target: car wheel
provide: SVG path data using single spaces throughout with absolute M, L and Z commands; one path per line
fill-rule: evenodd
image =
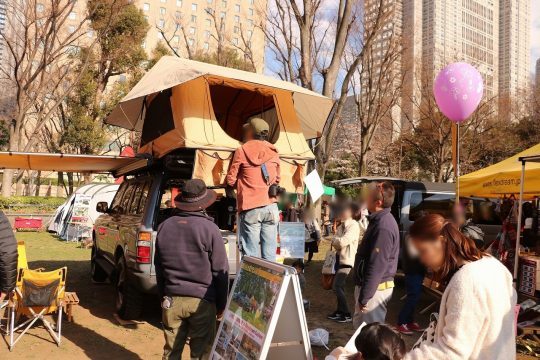
M 91 277 L 92 281 L 99 283 L 101 283 L 106 281 L 108 276 L 107 274 L 98 263 L 97 261 L 98 253 L 95 245 L 92 246 L 91 257 L 91 261 L 90 263 L 91 267 L 90 271 L 91 273 Z
M 115 304 L 118 315 L 125 320 L 131 320 L 139 318 L 142 312 L 143 304 L 143 296 L 133 285 L 129 283 L 127 275 L 127 269 L 125 261 L 121 256 L 116 263 L 116 299 Z

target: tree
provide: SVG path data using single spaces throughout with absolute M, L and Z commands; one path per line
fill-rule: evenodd
M 348 116 L 342 116 L 348 119 L 347 123 L 342 121 L 332 149 L 333 156 L 339 156 L 344 150 L 349 153 L 348 157 L 355 160 L 354 168 L 357 176 L 365 175 L 368 171 L 368 155 L 370 155 L 373 167 L 371 172 L 378 172 L 376 169 L 377 165 L 384 165 L 379 161 L 386 152 L 388 145 L 392 143 L 395 134 L 401 127 L 401 118 L 395 119 L 400 104 L 404 74 L 401 65 L 401 55 L 402 49 L 399 38 L 391 28 L 385 32 L 385 46 L 378 48 L 371 47 L 366 48 L 360 66 L 356 70 L 353 82 L 359 85 L 351 87 L 354 95 L 348 98 L 350 108 Z M 342 113 L 344 115 L 347 104 L 345 104 Z
M 240 41 L 236 44 L 231 38 L 231 29 L 226 28 L 225 18 L 216 15 L 216 6 L 205 8 L 205 10 L 213 26 L 207 30 L 207 48 L 201 46 L 189 38 L 189 23 L 181 14 L 177 14 L 167 21 L 160 25 L 155 25 L 163 40 L 163 43 L 160 42 L 156 48 L 165 45 L 174 56 L 183 57 L 190 59 L 252 72 L 257 69 L 251 45 L 251 40 L 254 32 L 246 31 L 240 23 L 238 27 L 238 34 Z M 209 41 L 213 42 L 211 51 Z M 184 51 L 179 48 L 180 44 Z
M 273 70 L 284 80 L 296 82 L 311 90 L 319 90 L 323 95 L 337 99 L 331 116 L 324 129 L 321 137 L 314 148 L 319 174 L 324 178 L 331 152 L 337 126 L 347 97 L 350 92 L 351 81 L 377 36 L 381 34 L 384 22 L 389 14 L 383 11 L 384 0 L 375 0 L 376 11 L 370 16 L 362 16 L 361 2 L 353 0 L 340 0 L 335 7 L 328 7 L 320 0 L 271 0 L 266 23 L 258 25 L 264 32 L 271 52 L 274 54 L 276 65 Z M 344 61 L 346 54 L 348 61 Z
M 72 71 L 79 74 L 79 81 L 73 86 L 69 96 L 65 97 L 40 136 L 33 140 L 47 144 L 48 151 L 84 154 L 95 154 L 107 152 L 104 146 L 106 142 L 118 144 L 132 139 L 131 134 L 123 130 L 113 129 L 103 124 L 103 119 L 140 78 L 144 71 L 143 65 L 146 55 L 141 46 L 141 40 L 146 34 L 148 25 L 141 11 L 127 0 L 90 0 L 87 5 L 94 10 L 88 15 L 89 25 L 97 40 L 92 47 L 80 47 L 74 58 L 76 62 Z M 73 189 L 73 174 L 68 174 L 68 184 L 66 188 L 68 195 Z M 63 174 L 59 172 L 59 185 L 63 186 Z M 91 181 L 89 174 L 85 174 L 85 182 Z
M 6 58 L 0 65 L 1 82 L 5 90 L 10 88 L 10 93 L 5 96 L 12 105 L 12 112 L 7 116 L 10 120 L 8 125 L 9 139 L 8 150 L 13 151 L 29 151 L 36 145 L 35 141 L 44 126 L 50 119 L 77 82 L 80 74 L 73 72 L 74 66 L 80 63 L 74 57 L 89 18 L 83 15 L 78 21 L 71 21 L 69 27 L 67 24 L 69 16 L 73 11 L 76 2 L 65 0 L 51 0 L 45 5 L 34 0 L 24 1 L 8 0 L 4 3 L 7 11 L 5 31 L 0 32 L 0 39 L 5 44 Z M 3 196 L 10 196 L 14 171 L 6 169 L 3 176 L 2 191 Z M 22 179 L 22 172 L 18 172 L 19 184 Z M 87 61 L 83 58 L 82 67 L 87 66 Z M 89 7 L 88 14 L 92 13 L 93 8 Z M 18 194 L 23 189 L 18 186 L 17 190 Z M 90 41 L 89 48 L 94 45 Z

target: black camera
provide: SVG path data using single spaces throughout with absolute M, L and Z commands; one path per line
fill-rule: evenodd
M 285 193 L 285 189 L 277 184 L 273 184 L 271 185 L 270 186 L 268 192 L 269 197 L 277 197 L 284 193 Z

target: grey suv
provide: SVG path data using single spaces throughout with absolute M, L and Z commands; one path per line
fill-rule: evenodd
M 149 168 L 138 170 L 133 174 L 126 176 L 111 204 L 102 202 L 97 204 L 97 211 L 102 213 L 95 222 L 93 232 L 93 243 L 91 259 L 91 277 L 94 282 L 104 282 L 109 278 L 116 288 L 116 310 L 123 319 L 134 319 L 140 316 L 143 306 L 143 295 L 157 293 L 154 263 L 154 247 L 157 227 L 161 222 L 175 213 L 176 209 L 170 205 L 175 193 L 181 190 L 183 182 L 191 177 L 191 164 L 188 157 L 172 155 L 168 155 L 163 160 Z M 232 276 L 237 262 L 236 239 L 234 233 L 230 232 L 234 224 L 232 220 L 236 211 L 234 200 L 222 197 L 206 211 L 215 219 L 223 233 L 229 256 Z

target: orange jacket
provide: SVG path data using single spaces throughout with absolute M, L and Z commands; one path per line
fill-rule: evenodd
M 279 183 L 280 177 L 280 162 L 277 150 L 274 145 L 266 141 L 256 140 L 250 140 L 235 151 L 226 179 L 226 184 L 237 189 L 237 207 L 239 212 L 268 205 L 276 201 L 268 196 L 268 190 L 271 184 Z M 270 182 L 266 183 L 261 168 L 261 164 L 265 164 L 270 176 Z

